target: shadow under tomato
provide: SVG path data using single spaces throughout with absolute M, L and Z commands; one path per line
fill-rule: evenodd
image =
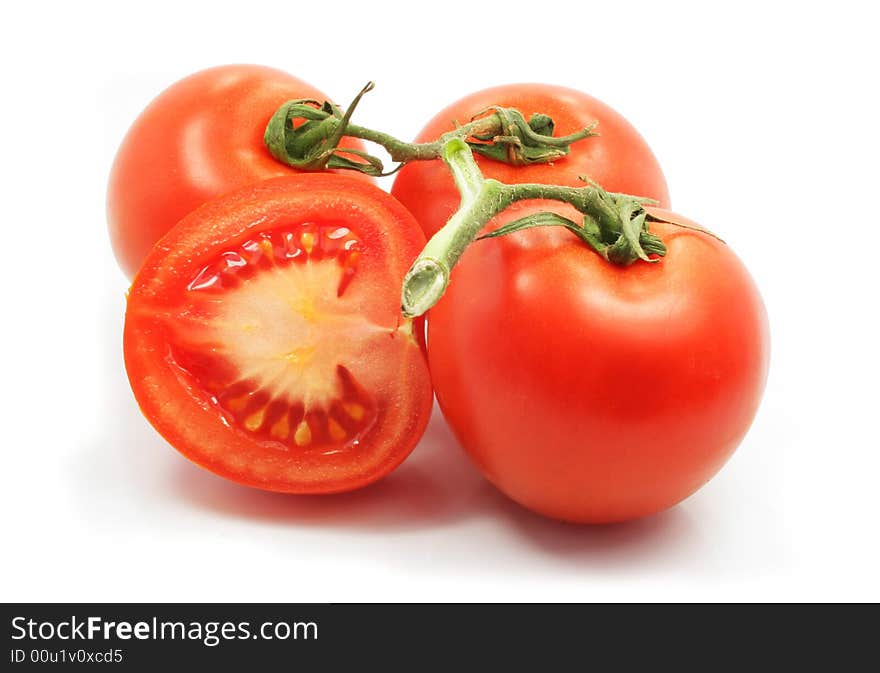
M 439 552 L 432 562 L 449 567 L 475 568 L 486 565 L 490 548 L 494 562 L 515 566 L 527 561 L 525 557 L 547 557 L 572 569 L 605 568 L 617 570 L 673 557 L 684 561 L 699 541 L 690 517 L 681 507 L 631 522 L 598 526 L 582 526 L 551 520 L 531 512 L 507 498 L 479 475 L 456 443 L 436 408 L 427 433 L 411 457 L 396 471 L 381 481 L 358 491 L 326 496 L 294 496 L 260 491 L 232 484 L 188 464 L 180 464 L 172 477 L 171 492 L 187 504 L 226 516 L 295 527 L 304 526 L 388 533 L 452 527 L 468 521 L 485 528 L 485 545 L 475 545 L 473 533 L 462 532 L 435 544 Z
M 579 566 L 606 566 L 610 569 L 621 570 L 633 565 L 641 565 L 648 556 L 654 564 L 671 558 L 680 559 L 684 565 L 691 565 L 689 558 L 703 542 L 688 510 L 679 506 L 657 514 L 626 522 L 600 525 L 580 525 L 551 520 L 524 510 L 511 502 L 512 510 L 505 513 L 505 517 L 525 543 L 536 552 Z
M 425 434 L 413 453 L 398 469 L 377 483 L 353 492 L 325 495 L 292 495 L 268 492 L 236 485 L 189 464 L 181 463 L 171 478 L 170 491 L 178 498 L 191 505 L 228 516 L 297 525 L 313 525 L 383 530 L 391 528 L 421 528 L 439 526 L 477 514 L 470 506 L 468 493 L 483 486 L 482 479 L 470 464 L 452 437 L 439 412 L 436 408 Z

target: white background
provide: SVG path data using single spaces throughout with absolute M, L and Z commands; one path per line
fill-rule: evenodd
M 878 449 L 878 171 L 877 20 L 867 15 L 869 3 L 716 3 L 452 2 L 437 3 L 299 2 L 4 3 L 0 12 L 3 101 L 0 106 L 2 349 L 2 552 L 1 600 L 240 600 L 277 601 L 451 600 L 879 600 Z M 544 520 L 503 499 L 470 467 L 436 412 L 427 435 L 406 464 L 382 483 L 357 493 L 324 499 L 288 497 L 239 488 L 189 464 L 160 439 L 139 414 L 124 375 L 120 343 L 126 281 L 114 262 L 105 229 L 104 194 L 111 158 L 128 125 L 155 94 L 175 80 L 203 67 L 230 62 L 258 62 L 288 70 L 344 102 L 370 78 L 379 84 L 358 109 L 360 122 L 410 137 L 440 108 L 474 89 L 511 81 L 545 81 L 583 89 L 622 111 L 648 139 L 666 172 L 675 209 L 715 230 L 742 256 L 762 289 L 771 320 L 773 351 L 767 395 L 752 430 L 728 466 L 698 494 L 669 512 L 627 525 L 581 529 Z

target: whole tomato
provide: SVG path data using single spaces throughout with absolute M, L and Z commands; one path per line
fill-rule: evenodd
M 151 102 L 130 128 L 118 151 L 110 176 L 108 195 L 108 221 L 112 245 L 120 265 L 129 277 L 133 276 L 156 241 L 179 220 L 197 207 L 219 195 L 258 181 L 298 172 L 275 160 L 264 146 L 263 136 L 267 122 L 282 103 L 291 99 L 309 98 L 324 101 L 326 96 L 308 84 L 282 71 L 255 65 L 226 65 L 198 72 L 172 85 Z M 360 141 L 345 138 L 341 146 L 362 148 Z
M 658 262 L 619 267 L 604 260 L 564 230 L 534 229 L 470 245 L 453 271 L 448 291 L 429 314 L 428 350 L 433 382 L 442 411 L 458 440 L 491 482 L 515 501 L 548 517 L 574 522 L 601 523 L 622 521 L 664 510 L 692 494 L 721 468 L 745 435 L 758 408 L 766 378 L 769 353 L 768 325 L 761 298 L 748 272 L 730 248 L 709 234 L 657 221 L 650 228 L 666 243 L 668 254 Z M 528 201 L 521 208 L 505 211 L 489 224 L 490 229 L 545 207 Z M 652 210 L 667 219 L 694 227 L 688 220 L 664 211 Z
M 477 161 L 484 176 L 508 183 L 534 183 L 582 186 L 581 176 L 591 179 L 608 191 L 621 192 L 656 199 L 662 207 L 669 207 L 669 196 L 665 178 L 655 157 L 646 142 L 626 119 L 601 101 L 574 89 L 543 84 L 513 84 L 486 89 L 464 97 L 437 114 L 418 135 L 416 142 L 432 141 L 492 106 L 515 107 L 527 118 L 536 113 L 548 114 L 555 122 L 554 135 L 561 136 L 576 132 L 597 122 L 596 131 L 599 135 L 575 142 L 565 158 L 554 162 L 515 166 L 478 156 Z M 448 170 L 441 160 L 409 162 L 399 173 L 391 191 L 416 217 L 429 238 L 441 228 L 458 207 L 460 197 Z

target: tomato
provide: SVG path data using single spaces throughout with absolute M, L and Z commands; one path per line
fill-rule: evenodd
M 173 447 L 197 464 L 236 482 L 269 490 L 298 493 L 340 492 L 363 486 L 387 474 L 408 455 L 426 428 L 433 397 L 423 344 L 423 323 L 403 319 L 399 310 L 400 286 L 405 273 L 425 242 L 415 219 L 391 196 L 364 180 L 330 174 L 300 174 L 259 183 L 211 201 L 184 218 L 155 245 L 135 279 L 128 298 L 124 334 L 125 363 L 133 391 L 144 415 Z
M 108 194 L 108 220 L 112 245 L 120 265 L 130 278 L 134 275 L 154 243 L 180 219 L 198 206 L 219 195 L 261 180 L 298 172 L 274 160 L 262 142 L 267 121 L 282 103 L 290 99 L 311 98 L 323 101 L 326 95 L 302 81 L 276 69 L 252 65 L 228 65 L 201 71 L 174 84 L 159 95 L 134 122 L 119 149 L 111 173 Z M 344 139 L 341 146 L 362 148 L 358 140 Z
M 708 234 L 663 223 L 652 223 L 651 230 L 662 238 L 669 251 L 661 261 L 621 267 L 610 264 L 562 229 L 524 231 L 470 245 L 453 271 L 447 293 L 431 311 L 428 322 L 429 361 L 439 404 L 456 437 L 490 481 L 515 501 L 545 516 L 572 522 L 599 523 L 623 521 L 663 510 L 688 497 L 717 472 L 742 440 L 756 412 L 765 383 L 769 353 L 768 325 L 761 298 L 747 271 L 729 247 Z M 544 207 L 533 202 L 498 216 L 490 228 Z M 693 227 L 684 217 L 653 209 L 653 213 Z
M 669 207 L 669 196 L 664 175 L 650 148 L 631 124 L 618 113 L 597 99 L 572 89 L 541 84 L 517 84 L 490 88 L 467 96 L 449 106 L 433 118 L 417 137 L 416 142 L 432 141 L 491 106 L 514 107 L 527 117 L 538 112 L 550 115 L 555 122 L 555 135 L 560 136 L 576 132 L 596 122 L 599 135 L 575 142 L 566 157 L 551 164 L 514 166 L 479 156 L 477 161 L 485 176 L 510 184 L 526 182 L 572 186 L 583 186 L 579 176 L 588 177 L 609 191 L 626 193 L 655 199 L 664 207 Z M 392 193 L 416 216 L 428 237 L 442 227 L 458 207 L 460 198 L 447 167 L 440 160 L 412 162 L 403 168 L 394 182 Z

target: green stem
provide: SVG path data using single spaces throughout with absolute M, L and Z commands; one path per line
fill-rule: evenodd
M 355 125 L 348 125 L 346 135 L 375 143 L 383 147 L 395 162 L 406 163 L 412 161 L 431 160 L 441 158 L 443 154 L 445 144 L 449 141 L 457 138 L 463 140 L 474 135 L 493 134 L 501 129 L 497 119 L 492 117 L 484 117 L 459 127 L 443 135 L 436 141 L 424 143 L 408 143 L 398 139 L 387 133 Z
M 275 158 L 287 165 L 303 170 L 318 170 L 333 168 L 356 170 L 373 176 L 386 175 L 380 159 L 359 150 L 338 148 L 344 136 L 357 138 L 381 145 L 395 161 L 402 165 L 412 161 L 432 160 L 442 157 L 446 143 L 457 139 L 468 143 L 473 151 L 491 159 L 512 165 L 522 165 L 551 162 L 566 157 L 573 143 L 595 135 L 594 124 L 566 136 L 553 136 L 554 124 L 551 118 L 542 114 L 535 114 L 528 120 L 518 111 L 512 108 L 492 107 L 475 116 L 471 121 L 444 134 L 437 140 L 425 143 L 407 143 L 389 134 L 350 123 L 352 113 L 363 95 L 374 87 L 369 82 L 355 98 L 345 113 L 333 103 L 305 99 L 288 101 L 281 105 L 269 121 L 264 136 L 266 147 Z
M 648 231 L 643 204 L 651 200 L 623 194 L 609 193 L 594 185 L 575 187 L 526 183 L 509 185 L 483 177 L 468 144 L 460 136 L 445 140 L 441 156 L 449 167 L 461 196 L 460 206 L 444 227 L 430 239 L 404 278 L 401 303 L 403 315 L 410 317 L 422 315 L 439 301 L 447 288 L 452 270 L 467 247 L 491 219 L 517 200 L 554 200 L 570 204 L 584 215 L 584 224 L 580 225 L 559 216 L 548 217 L 546 213 L 538 213 L 501 228 L 491 235 L 502 235 L 530 227 L 562 225 L 578 234 L 581 239 L 610 262 L 626 266 L 638 259 L 653 261 L 648 254 L 662 255 L 666 252 L 661 240 Z
M 455 137 L 447 141 L 442 150 L 442 157 L 451 170 L 456 185 L 461 195 L 460 206 L 444 227 L 431 238 L 405 277 L 402 294 L 402 311 L 405 316 L 412 317 L 425 313 L 442 297 L 448 285 L 451 270 L 467 247 L 491 218 L 510 204 L 504 185 L 496 180 L 484 179 L 468 146 L 463 139 Z

